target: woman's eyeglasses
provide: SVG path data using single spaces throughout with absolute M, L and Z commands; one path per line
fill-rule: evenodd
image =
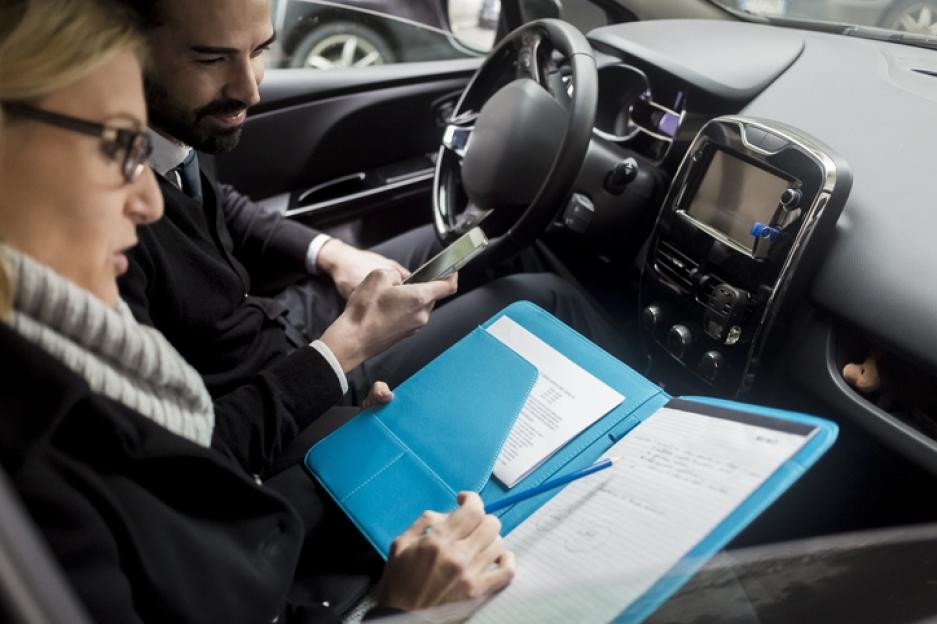
M 7 102 L 2 105 L 3 110 L 12 114 L 88 135 L 102 138 L 102 150 L 109 158 L 117 160 L 119 152 L 123 152 L 123 160 L 121 164 L 121 172 L 126 183 L 130 183 L 137 179 L 144 171 L 147 159 L 152 151 L 152 144 L 148 131 L 114 127 L 44 110 L 20 103 Z

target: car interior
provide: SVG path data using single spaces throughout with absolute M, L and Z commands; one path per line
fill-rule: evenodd
M 493 242 L 475 262 L 494 266 L 532 244 L 548 249 L 635 348 L 630 365 L 672 394 L 732 398 L 814 414 L 837 422 L 840 438 L 822 460 L 733 541 L 728 550 L 836 534 L 929 523 L 937 519 L 937 284 L 928 277 L 934 265 L 932 182 L 937 174 L 931 127 L 937 116 L 937 49 L 894 33 L 753 16 L 704 0 L 502 1 L 496 44 L 485 56 L 385 64 L 364 69 L 269 69 L 237 150 L 217 158 L 219 177 L 265 206 L 365 248 L 417 226 L 431 224 L 446 243 L 479 224 Z M 57 621 L 57 616 L 34 614 L 28 596 L 44 583 L 19 583 L 26 558 L 11 550 L 23 545 L 5 538 L 0 540 L 0 572 L 8 611 L 31 621 Z M 606 17 L 596 29 L 536 18 L 567 18 L 582 3 Z M 848 365 L 876 369 L 871 388 L 843 374 Z M 3 533 L 18 535 L 22 522 L 3 520 Z M 937 610 L 922 603 L 914 617 L 933 615 Z M 909 548 L 901 555 L 911 557 L 928 549 Z

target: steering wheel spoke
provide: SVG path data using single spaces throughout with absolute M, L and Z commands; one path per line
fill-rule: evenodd
M 562 105 L 567 109 L 571 106 L 574 94 L 574 89 L 573 78 L 568 65 L 566 65 L 566 59 L 558 59 L 550 63 L 550 68 L 545 72 L 542 83 L 549 93 Z
M 454 232 L 461 235 L 467 232 L 473 228 L 481 225 L 489 215 L 494 211 L 490 209 L 483 209 L 469 202 L 467 208 L 460 214 L 456 218 L 453 228 Z
M 491 261 L 532 242 L 547 226 L 575 182 L 592 136 L 597 96 L 597 78 L 592 46 L 577 28 L 559 20 L 546 19 L 529 22 L 501 40 L 475 74 L 444 129 L 436 165 L 433 194 L 433 220 L 439 240 L 446 243 L 484 222 L 494 236 L 487 258 Z
M 542 35 L 533 31 L 525 33 L 521 39 L 517 57 L 517 78 L 529 78 L 540 84 L 543 84 L 539 59 L 540 49 L 543 39 Z
M 461 159 L 465 155 L 474 127 L 473 125 L 460 125 L 460 123 L 474 122 L 474 117 L 470 120 L 461 119 L 452 121 L 459 123 L 450 123 L 445 129 L 442 140 L 442 145 Z

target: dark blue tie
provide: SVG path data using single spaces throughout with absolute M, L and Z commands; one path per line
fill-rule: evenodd
M 181 190 L 189 196 L 199 202 L 202 202 L 202 188 L 197 155 L 195 150 L 193 149 L 178 168 L 181 182 Z

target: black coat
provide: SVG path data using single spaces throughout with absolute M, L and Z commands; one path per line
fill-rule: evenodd
M 231 458 L 247 463 L 249 469 L 268 441 L 284 433 L 282 406 L 276 404 L 276 376 L 260 376 L 237 396 L 238 410 L 223 402 L 216 405 L 216 419 L 221 433 L 231 419 L 241 421 L 247 413 L 267 413 L 254 421 L 271 431 L 228 440 L 216 434 L 211 449 L 202 448 L 117 403 L 92 392 L 83 380 L 0 322 L 0 406 L 0 461 L 91 615 L 99 622 L 269 622 L 283 611 L 304 536 L 303 521 L 288 501 L 257 482 Z M 311 620 L 331 621 L 335 615 L 323 608 Z
M 229 186 L 217 184 L 209 158 L 201 155 L 203 198 L 202 206 L 158 175 L 165 203 L 165 216 L 154 224 L 138 228 L 140 244 L 128 253 L 131 268 L 119 281 L 122 296 L 140 322 L 157 327 L 202 375 L 213 397 L 223 395 L 245 383 L 255 374 L 286 356 L 304 343 L 301 336 L 287 337 L 286 308 L 277 302 L 254 294 L 270 292 L 287 277 L 304 271 L 307 248 L 318 232 L 258 206 Z M 330 373 L 334 387 L 322 388 L 326 395 L 340 386 L 334 373 Z M 321 368 L 329 368 L 326 360 L 317 354 Z

